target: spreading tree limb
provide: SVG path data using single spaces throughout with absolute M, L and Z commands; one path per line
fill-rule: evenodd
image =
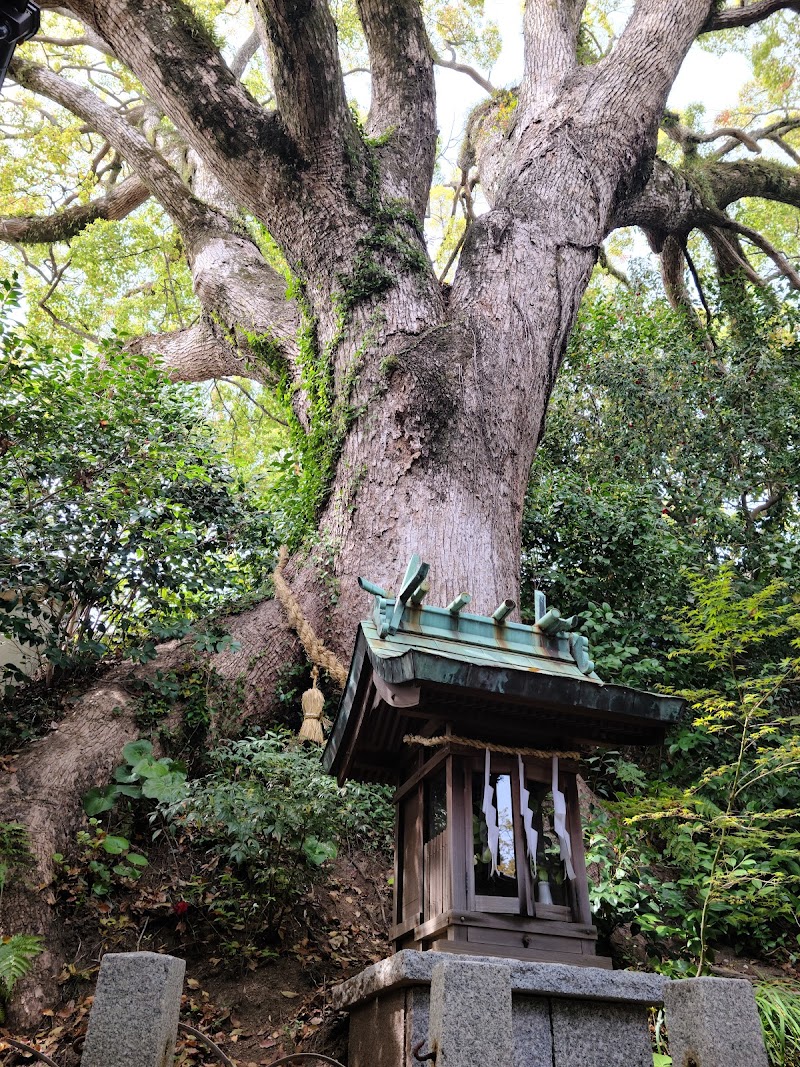
M 69 9 L 107 42 L 119 59 L 131 67 L 164 114 L 168 114 L 183 136 L 234 194 L 258 216 L 263 218 L 265 202 L 278 203 L 288 171 L 298 163 L 297 151 L 278 113 L 266 110 L 255 101 L 226 64 L 218 48 L 190 7 L 178 0 L 69 0 Z
M 800 4 L 793 0 L 757 0 L 757 2 L 744 5 L 740 7 L 726 8 L 712 11 L 700 32 L 704 34 L 709 32 L 753 25 L 767 18 L 776 12 L 781 10 L 800 11 Z
M 121 221 L 150 197 L 150 191 L 138 176 L 131 176 L 113 187 L 107 192 L 86 204 L 75 205 L 47 216 L 23 216 L 0 219 L 0 239 L 10 243 L 31 244 L 50 244 L 68 240 L 81 232 L 95 220 Z

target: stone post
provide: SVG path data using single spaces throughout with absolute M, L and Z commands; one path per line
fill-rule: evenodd
M 513 1049 L 511 968 L 506 961 L 491 962 L 466 959 L 439 960 L 433 966 L 430 991 L 429 1049 L 436 1054 L 435 1067 L 485 1067 L 489 1064 L 496 1064 L 500 1067 L 512 1067 Z
M 80 1067 L 172 1067 L 174 1055 L 185 965 L 185 961 L 171 956 L 148 952 L 106 953 L 102 961 Z
M 703 977 L 669 982 L 665 988 L 665 1012 L 670 1051 L 674 1067 L 769 1067 L 752 985 L 748 980 Z

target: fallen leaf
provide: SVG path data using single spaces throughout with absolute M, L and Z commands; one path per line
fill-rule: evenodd
M 281 995 L 287 998 L 295 998 L 301 995 L 297 992 L 285 990 L 280 990 Z

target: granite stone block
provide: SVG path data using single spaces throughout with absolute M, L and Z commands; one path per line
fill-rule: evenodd
M 645 1006 L 613 1003 L 594 1003 L 583 1000 L 570 1000 L 554 998 L 550 1003 L 553 1040 L 553 1067 L 652 1067 L 653 1061 L 648 1024 L 648 1012 Z
M 360 1005 L 351 1012 L 349 1028 L 348 1057 L 349 1067 L 401 1067 L 405 1059 L 406 990 L 396 989 Z
M 488 1063 L 500 1067 L 511 1067 L 513 1050 L 510 968 L 505 961 L 479 962 L 468 959 L 454 959 L 435 963 L 432 972 L 430 999 L 430 1024 L 428 1040 L 429 1049 L 436 1052 L 436 1067 L 485 1067 Z
M 421 1041 L 426 1043 L 428 1039 L 430 1023 L 430 990 L 428 986 L 414 986 L 404 990 L 406 1001 L 406 1026 L 405 1063 L 414 1067 L 419 1067 L 418 1061 L 414 1058 L 413 1051 Z
M 509 960 L 512 991 L 534 995 L 553 996 L 659 1006 L 663 1003 L 666 979 L 659 975 L 628 971 L 611 971 L 601 968 Z M 404 950 L 367 968 L 359 974 L 332 989 L 331 1002 L 334 1009 L 347 1009 L 385 990 L 407 986 L 430 984 L 434 964 L 442 958 L 439 953 Z M 459 955 L 460 961 L 497 962 L 497 957 L 487 957 Z
M 697 978 L 670 982 L 666 990 L 665 1003 L 666 1024 L 674 1067 L 769 1067 L 752 985 L 747 980 L 716 978 Z
M 148 952 L 108 953 L 102 959 L 80 1067 L 170 1067 L 173 1063 L 185 966 L 185 961 L 171 956 Z
M 512 996 L 513 1067 L 553 1067 L 553 1047 L 550 1016 L 550 1003 L 546 998 L 517 995 Z

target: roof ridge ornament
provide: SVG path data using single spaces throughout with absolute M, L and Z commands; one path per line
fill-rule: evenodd
M 446 615 L 455 629 L 452 634 L 462 634 L 472 626 L 489 626 L 496 637 L 490 637 L 490 631 L 484 630 L 483 644 L 491 648 L 496 639 L 498 649 L 507 648 L 505 632 L 508 617 L 517 605 L 513 599 L 505 598 L 490 616 L 466 615 L 461 621 L 461 612 L 470 604 L 472 597 L 468 592 L 461 592 L 444 608 L 424 608 L 422 603 L 430 587 L 427 577 L 431 567 L 415 552 L 409 560 L 397 596 L 363 576 L 358 578 L 358 586 L 375 598 L 373 619 L 381 640 L 398 633 L 402 627 L 405 611 L 408 606 L 422 610 L 412 629 L 423 628 L 436 625 L 432 617 Z M 527 632 L 534 647 L 548 646 L 547 641 L 566 641 L 569 652 L 565 647 L 561 654 L 570 656 L 581 673 L 598 681 L 590 655 L 588 638 L 576 632 L 584 621 L 580 613 L 564 618 L 556 607 L 548 608 L 545 594 L 539 590 L 534 590 L 534 609 L 535 621 L 533 625 L 511 624 L 514 632 Z

